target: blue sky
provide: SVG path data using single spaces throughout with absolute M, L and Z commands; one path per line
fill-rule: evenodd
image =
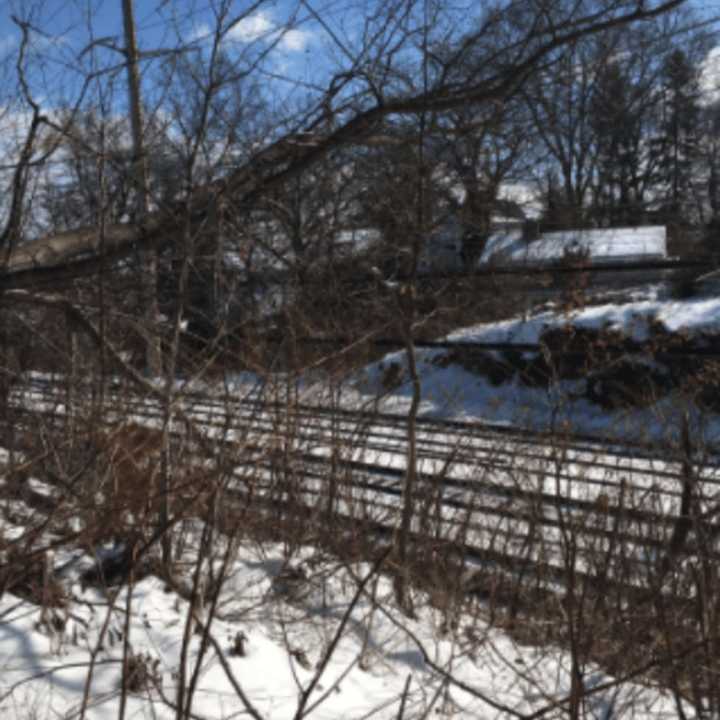
M 140 49 L 148 51 L 178 47 L 181 43 L 193 46 L 197 52 L 207 51 L 215 23 L 212 9 L 225 1 L 230 7 L 228 18 L 242 17 L 227 34 L 225 48 L 234 58 L 255 57 L 272 44 L 273 48 L 263 60 L 260 78 L 273 91 L 291 90 L 294 81 L 322 84 L 332 70 L 334 57 L 344 58 L 334 41 L 352 43 L 351 39 L 358 29 L 363 13 L 382 6 L 384 0 L 306 0 L 302 4 L 295 0 L 134 0 Z M 83 75 L 92 66 L 92 53 L 79 54 L 93 40 L 103 39 L 123 46 L 123 29 L 120 0 L 0 0 L 0 64 L 0 71 L 6 71 L 5 82 L 0 76 L 0 106 L 17 88 L 14 66 L 20 34 L 11 17 L 15 15 L 28 19 L 37 30 L 33 35 L 32 88 L 37 97 L 51 105 L 61 105 L 72 101 Z M 464 25 L 480 5 L 479 0 L 442 0 L 441 5 L 464 18 Z M 99 50 L 95 60 L 104 67 L 122 64 L 120 55 L 107 50 Z M 148 79 L 167 59 L 145 61 L 143 68 Z M 703 14 L 717 12 L 720 8 L 699 0 L 694 6 Z M 312 15 L 312 10 L 327 24 L 323 28 Z M 283 83 L 282 77 L 292 82 Z
M 18 16 L 32 24 L 33 54 L 32 87 L 38 95 L 48 100 L 55 94 L 55 103 L 70 99 L 93 60 L 90 52 L 81 53 L 93 40 L 122 47 L 124 40 L 120 0 L 0 0 L 0 59 L 5 58 L 5 70 L 12 74 L 21 34 L 11 17 Z M 226 22 L 239 18 L 226 35 L 224 47 L 229 54 L 249 58 L 272 46 L 262 65 L 270 82 L 281 83 L 281 77 L 309 82 L 322 82 L 330 67 L 320 28 L 306 10 L 298 11 L 296 4 L 287 0 L 260 2 L 237 0 L 231 3 Z M 146 51 L 175 48 L 182 44 L 192 46 L 196 52 L 208 51 L 217 22 L 211 9 L 219 3 L 209 0 L 134 0 L 139 49 Z M 95 60 L 106 67 L 121 63 L 121 55 L 99 48 Z M 144 63 L 144 72 L 148 74 L 159 68 L 164 59 L 156 58 Z M 328 13 L 321 0 L 317 3 L 319 12 Z M 334 17 L 324 14 L 332 23 Z
M 20 33 L 12 19 L 13 15 L 29 20 L 33 25 L 49 36 L 61 38 L 74 45 L 88 37 L 88 18 L 92 18 L 92 26 L 97 37 L 114 36 L 121 39 L 122 29 L 121 0 L 29 0 L 1 0 L 0 5 L 0 47 L 7 47 L 18 41 Z M 213 25 L 212 0 L 135 0 L 135 17 L 141 44 L 147 48 L 159 46 L 180 34 L 189 39 L 195 34 L 209 29 Z M 259 5 L 229 34 L 236 39 L 256 39 L 271 33 L 273 29 L 284 24 L 294 9 L 293 3 L 276 1 L 260 3 L 242 0 L 231 3 L 230 17 L 245 14 L 252 6 Z M 312 35 L 307 22 L 301 23 L 290 32 L 284 48 L 295 51 L 306 49 Z

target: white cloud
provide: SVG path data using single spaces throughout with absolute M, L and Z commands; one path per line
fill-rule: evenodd
M 261 11 L 244 18 L 240 21 L 229 31 L 228 35 L 231 39 L 242 42 L 251 42 L 268 35 L 274 30 L 274 24 L 267 12 Z
M 277 42 L 279 47 L 287 52 L 296 52 L 303 51 L 311 41 L 312 33 L 305 30 L 295 29 L 286 29 L 281 25 L 277 25 L 270 13 L 262 10 L 252 15 L 245 17 L 228 32 L 228 37 L 232 40 L 247 43 L 263 39 L 269 42 Z
M 285 49 L 289 51 L 301 51 L 305 49 L 309 43 L 312 35 L 310 32 L 302 30 L 290 29 L 283 33 L 280 39 L 280 45 Z

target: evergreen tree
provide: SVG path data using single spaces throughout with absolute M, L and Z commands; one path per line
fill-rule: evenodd
M 594 214 L 598 224 L 607 226 L 634 225 L 642 222 L 644 182 L 642 176 L 644 165 L 642 157 L 643 137 L 643 114 L 637 101 L 638 90 L 618 62 L 610 60 L 601 66 L 595 84 L 591 106 L 591 120 L 596 140 L 597 166 L 597 180 L 594 203 Z
M 703 221 L 709 221 L 720 222 L 720 100 L 715 100 L 702 108 L 701 117 L 700 147 L 703 170 L 699 173 L 705 184 L 705 197 L 701 206 Z
M 667 223 L 680 223 L 689 221 L 694 170 L 699 154 L 700 114 L 700 92 L 698 72 L 682 49 L 675 49 L 668 55 L 663 63 L 661 81 L 661 134 L 658 145 L 660 153 L 659 164 L 660 180 L 665 200 L 663 210 Z
M 539 232 L 543 233 L 564 230 L 573 230 L 582 228 L 586 224 L 576 205 L 568 200 L 562 184 L 557 175 L 552 169 L 545 174 L 543 192 L 543 212 L 539 224 Z

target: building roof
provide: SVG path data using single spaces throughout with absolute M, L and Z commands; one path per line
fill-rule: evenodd
M 529 242 L 525 240 L 520 232 L 512 232 L 493 235 L 488 241 L 481 259 L 481 263 L 526 263 L 539 264 L 555 262 L 572 253 L 587 254 L 591 262 L 604 262 L 621 261 L 625 259 L 655 259 L 667 257 L 667 235 L 665 226 L 647 226 L 647 227 L 576 230 L 544 233 L 536 240 Z

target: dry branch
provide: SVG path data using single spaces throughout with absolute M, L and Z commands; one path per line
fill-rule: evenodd
M 577 19 L 569 19 L 540 30 L 533 26 L 510 50 L 516 55 L 513 63 L 500 65 L 494 73 L 479 82 L 463 84 L 443 84 L 430 90 L 406 97 L 379 99 L 373 107 L 356 114 L 330 134 L 298 133 L 284 137 L 255 154 L 247 163 L 226 178 L 195 189 L 187 201 L 176 206 L 162 208 L 148 215 L 143 225 L 119 224 L 106 227 L 103 244 L 97 227 L 88 227 L 44 237 L 13 250 L 6 261 L 0 281 L 0 289 L 26 288 L 85 275 L 98 267 L 106 259 L 123 256 L 140 249 L 172 243 L 179 235 L 183 210 L 192 227 L 202 223 L 216 199 L 241 207 L 250 206 L 267 192 L 299 174 L 333 150 L 371 138 L 379 132 L 382 120 L 390 116 L 445 111 L 471 103 L 502 102 L 516 93 L 532 73 L 555 51 L 587 36 L 626 24 L 650 19 L 684 4 L 688 0 L 668 0 L 657 4 L 610 2 L 602 10 Z

